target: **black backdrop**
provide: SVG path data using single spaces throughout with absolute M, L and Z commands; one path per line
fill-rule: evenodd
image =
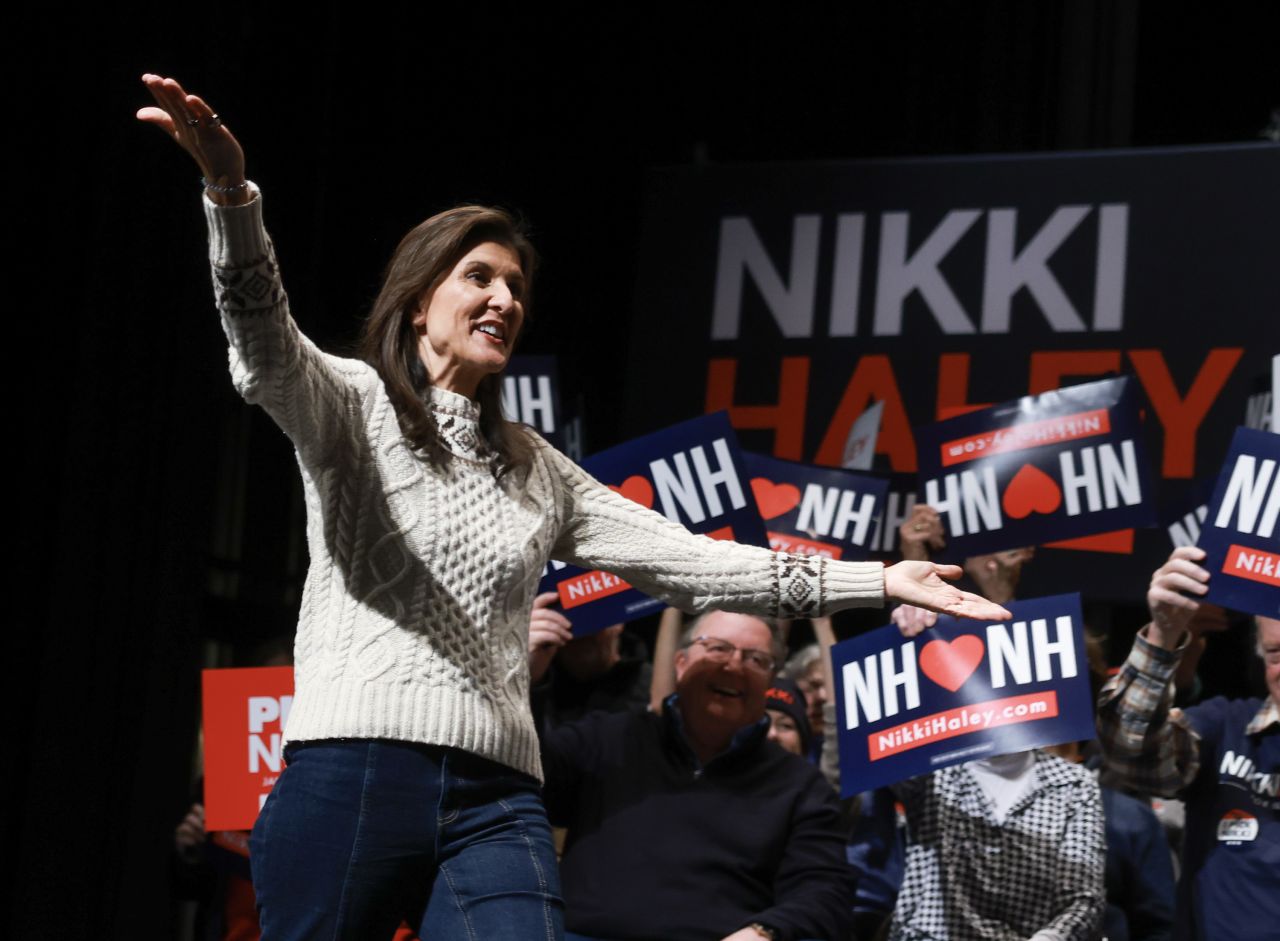
M 421 217 L 465 198 L 519 206 L 533 221 L 546 260 L 527 351 L 557 353 L 567 394 L 584 396 L 590 449 L 611 445 L 623 391 L 612 380 L 626 352 L 645 169 L 692 164 L 1202 143 L 1253 139 L 1280 98 L 1270 24 L 1247 3 L 1231 9 L 1098 1 L 1064 3 L 917 3 L 850 6 L 838 16 L 794 10 L 732 21 L 714 13 L 572 13 L 433 5 L 409 15 L 362 4 L 72 7 L 13 12 L 7 30 L 10 245 L 12 452 L 21 455 L 13 503 L 18 602 L 9 625 L 12 690 L 6 768 L 7 937 L 167 937 L 171 927 L 165 851 L 188 799 L 203 641 L 257 638 L 291 623 L 300 568 L 296 474 L 284 438 L 232 396 L 207 276 L 196 177 L 181 155 L 130 116 L 145 100 L 136 77 L 145 70 L 174 74 L 212 102 L 248 147 L 250 175 L 261 184 L 295 309 L 309 334 L 331 349 L 349 342 L 396 238 Z

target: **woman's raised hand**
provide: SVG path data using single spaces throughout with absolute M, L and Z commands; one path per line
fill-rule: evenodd
M 885 569 L 885 592 L 888 600 L 894 600 L 943 614 L 981 620 L 1007 620 L 1012 615 L 1001 606 L 973 593 L 962 591 L 946 581 L 958 578 L 964 573 L 958 565 L 943 565 L 922 561 L 902 561 Z
M 176 80 L 146 73 L 141 79 L 155 100 L 157 106 L 141 108 L 137 113 L 137 119 L 156 126 L 192 156 L 210 188 L 208 192 L 214 201 L 224 204 L 238 204 L 249 201 L 250 195 L 244 184 L 244 152 L 235 137 L 206 103 L 197 96 L 187 94 Z

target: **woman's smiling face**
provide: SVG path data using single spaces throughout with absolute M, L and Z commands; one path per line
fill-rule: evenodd
M 479 382 L 485 375 L 501 371 L 506 365 L 523 321 L 526 283 L 519 257 L 512 247 L 487 240 L 468 250 L 434 287 L 423 294 L 412 319 L 419 336 L 419 354 L 434 386 L 474 398 Z

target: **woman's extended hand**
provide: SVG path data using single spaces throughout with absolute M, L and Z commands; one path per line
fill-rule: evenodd
M 157 103 L 157 107 L 144 107 L 137 112 L 137 119 L 156 126 L 192 156 L 206 181 L 223 189 L 237 187 L 245 181 L 243 150 L 235 137 L 201 98 L 187 94 L 176 80 L 146 73 L 141 79 Z M 210 189 L 210 198 L 223 204 L 240 204 L 249 201 L 250 193 L 243 188 L 231 193 L 223 193 Z
M 903 561 L 885 569 L 885 588 L 886 598 L 944 614 L 981 620 L 1007 620 L 1012 616 L 1006 609 L 978 595 L 960 590 L 945 580 L 959 578 L 963 573 L 959 566 L 919 561 Z

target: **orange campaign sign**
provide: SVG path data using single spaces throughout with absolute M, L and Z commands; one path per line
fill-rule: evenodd
M 294 682 L 293 667 L 266 667 L 203 670 L 203 721 L 205 768 L 205 823 L 208 831 L 251 830 L 259 811 L 284 767 L 282 748 L 283 729 L 293 698 Z

